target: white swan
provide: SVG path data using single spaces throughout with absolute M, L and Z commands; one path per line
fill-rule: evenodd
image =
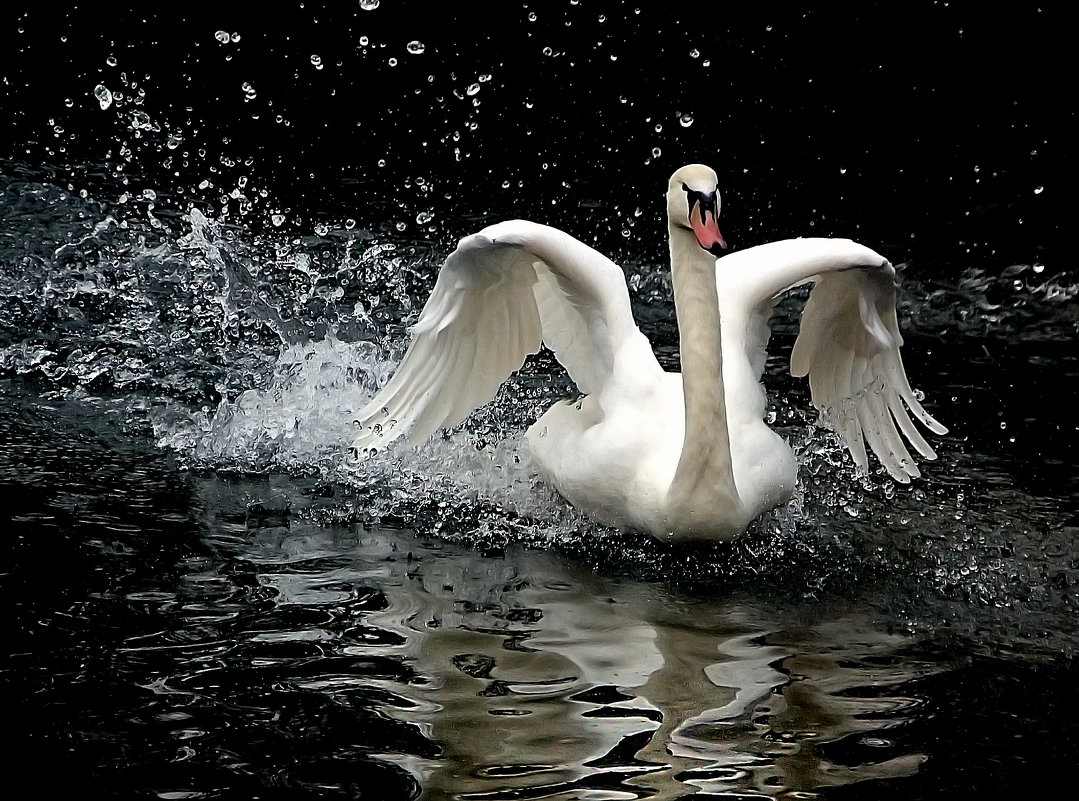
M 530 427 L 525 437 L 543 476 L 568 501 L 602 523 L 644 530 L 661 539 L 726 539 L 738 535 L 757 516 L 791 497 L 798 467 L 789 445 L 764 422 L 765 393 L 761 383 L 771 310 L 781 292 L 806 281 L 814 281 L 792 356 L 792 374 L 809 376 L 813 402 L 842 437 L 860 469 L 867 470 L 866 441 L 892 477 L 904 483 L 920 473 L 898 432 L 927 460 L 937 456 L 913 424 L 906 409 L 934 433 L 947 432 L 922 407 L 910 387 L 900 358 L 893 266 L 873 250 L 848 240 L 819 238 L 778 241 L 717 258 L 710 252 L 725 247 L 717 222 L 720 203 L 716 173 L 705 165 L 689 165 L 673 173 L 667 193 L 671 270 L 680 340 L 681 374 L 663 371 L 632 317 L 625 276 L 618 266 L 585 244 L 556 229 L 519 220 L 496 224 L 462 240 L 441 268 L 433 292 L 412 331 L 413 340 L 393 377 L 358 414 L 354 448 L 361 453 L 403 436 L 416 445 L 441 428 L 453 426 L 494 396 L 501 383 L 544 343 L 554 352 L 584 397 L 556 403 Z

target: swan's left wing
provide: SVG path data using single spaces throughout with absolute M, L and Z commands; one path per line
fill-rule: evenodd
M 895 480 L 905 483 L 921 474 L 903 439 L 927 460 L 937 456 L 911 419 L 911 415 L 932 432 L 943 435 L 947 430 L 924 409 L 908 382 L 900 351 L 903 341 L 898 325 L 895 304 L 895 271 L 891 264 L 873 250 L 845 239 L 793 239 L 768 244 L 729 254 L 717 262 L 721 292 L 733 293 L 749 319 L 763 326 L 764 317 L 779 294 L 806 281 L 815 283 L 803 311 L 800 330 L 791 357 L 791 374 L 809 377 L 813 404 L 821 413 L 823 422 L 840 435 L 860 470 L 868 471 L 867 444 Z M 766 332 L 748 332 L 748 345 L 755 349 L 766 341 Z M 759 352 L 750 355 L 758 370 L 764 365 Z

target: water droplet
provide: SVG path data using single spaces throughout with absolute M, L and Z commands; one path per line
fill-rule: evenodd
M 73 99 L 69 98 L 68 98 L 64 100 L 64 105 L 69 108 L 73 107 L 74 103 Z
M 106 64 L 111 67 L 117 66 L 118 62 L 115 56 L 110 56 L 106 58 Z
M 680 115 L 679 120 L 681 127 L 688 127 L 692 125 L 694 121 L 694 117 L 690 114 L 687 113 Z
M 699 57 L 700 55 L 700 51 L 695 48 L 689 52 L 690 57 L 695 59 Z
M 534 12 L 529 12 L 528 17 L 527 17 L 530 22 L 532 22 L 536 21 L 537 17 L 536 13 Z
M 214 34 L 217 41 L 226 44 L 230 42 L 230 35 L 227 31 L 219 30 Z
M 403 222 L 398 222 L 395 226 L 398 231 L 405 231 L 407 227 L 407 224 Z
M 655 131 L 658 133 L 662 131 L 662 124 L 657 123 L 655 126 Z
M 471 96 L 475 95 L 480 91 L 480 87 L 479 83 L 473 83 L 467 87 L 466 92 L 467 95 Z
M 310 61 L 313 66 L 317 69 L 321 70 L 323 67 L 322 60 L 320 56 L 316 54 L 312 54 L 310 57 Z
M 434 213 L 427 211 L 421 212 L 417 215 L 416 220 L 417 224 L 426 224 L 434 219 Z
M 133 113 L 131 117 L 131 126 L 137 130 L 150 130 L 153 126 L 150 116 L 145 112 L 140 110 Z
M 1035 195 L 1040 194 L 1044 191 L 1044 187 L 1043 186 L 1039 186 L 1035 188 L 1034 193 Z
M 659 157 L 661 154 L 661 149 L 658 147 L 656 147 L 652 149 L 652 156 L 655 157 Z
M 398 61 L 395 57 L 390 57 L 387 62 L 390 67 L 393 67 L 397 65 Z
M 542 52 L 545 56 L 549 56 L 553 55 L 553 49 L 548 46 L 543 48 Z
M 94 90 L 94 95 L 98 100 L 102 110 L 108 109 L 111 105 L 113 101 L 112 93 L 104 85 L 98 84 Z
M 417 40 L 413 40 L 407 44 L 406 48 L 409 53 L 414 54 L 422 54 L 425 49 L 425 45 L 421 42 Z
M 380 0 L 360 0 L 359 4 L 361 9 L 368 11 L 374 10 L 378 8 L 380 4 Z
M 286 219 L 285 215 L 279 213 L 275 213 L 271 215 L 271 221 L 275 227 L 279 227 L 284 223 Z

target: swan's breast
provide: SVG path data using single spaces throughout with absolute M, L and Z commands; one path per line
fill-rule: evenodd
M 648 529 L 659 514 L 678 461 L 684 435 L 684 416 L 678 375 L 662 374 L 661 379 L 632 390 L 626 387 L 621 394 L 606 392 L 571 402 L 560 402 L 551 407 L 526 433 L 526 442 L 544 479 L 569 501 L 607 524 Z

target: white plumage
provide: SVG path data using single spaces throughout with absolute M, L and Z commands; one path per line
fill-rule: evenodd
M 672 277 L 680 337 L 681 373 L 664 372 L 632 317 L 625 276 L 617 264 L 558 229 L 522 221 L 502 222 L 464 239 L 443 265 L 429 299 L 412 331 L 412 341 L 394 376 L 358 414 L 357 451 L 383 447 L 402 436 L 417 445 L 441 428 L 452 427 L 494 397 L 501 383 L 544 345 L 552 350 L 585 397 L 554 404 L 527 432 L 526 439 L 544 478 L 574 505 L 604 523 L 641 529 L 661 538 L 725 539 L 739 534 L 756 516 L 791 497 L 798 468 L 789 446 L 764 423 L 765 395 L 761 382 L 771 309 L 783 291 L 807 281 L 814 281 L 792 356 L 792 374 L 809 376 L 813 402 L 842 438 L 860 469 L 868 469 L 866 443 L 894 479 L 905 483 L 920 473 L 902 438 L 927 460 L 936 456 L 909 416 L 937 434 L 947 431 L 923 409 L 909 385 L 900 354 L 901 339 L 895 312 L 894 268 L 880 254 L 846 239 L 794 239 L 767 244 L 716 258 L 708 251 L 724 246 L 717 224 L 719 197 L 715 173 L 702 165 L 688 165 L 671 176 L 667 195 Z

